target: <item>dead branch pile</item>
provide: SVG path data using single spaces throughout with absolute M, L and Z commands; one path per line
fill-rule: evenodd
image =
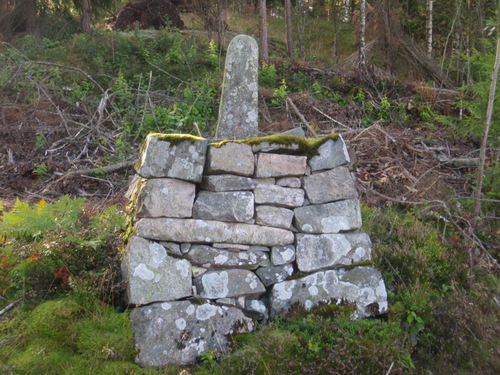
M 141 29 L 146 29 L 151 28 L 158 29 L 169 26 L 179 29 L 184 29 L 185 25 L 181 19 L 178 11 L 175 5 L 169 0 L 130 0 L 119 13 L 114 28 L 116 30 L 124 30 L 128 28 L 133 28 L 137 23 Z

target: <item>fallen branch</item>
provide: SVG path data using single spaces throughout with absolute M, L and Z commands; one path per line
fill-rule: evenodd
M 19 299 L 15 301 L 10 304 L 0 311 L 0 316 L 1 316 L 13 308 L 16 304 L 20 302 L 20 299 Z
M 287 98 L 287 102 L 290 106 L 294 112 L 299 118 L 301 121 L 308 129 L 315 138 L 319 138 L 318 134 L 307 121 L 303 115 L 300 112 L 293 102 L 288 96 Z
M 347 129 L 352 130 L 351 128 L 345 125 L 337 120 L 326 114 L 319 109 L 314 106 L 312 108 L 333 122 Z
M 60 174 L 61 176 L 58 181 L 65 178 L 70 177 L 83 175 L 87 175 L 95 173 L 111 173 L 122 169 L 126 169 L 134 166 L 137 161 L 129 161 L 106 166 L 97 168 L 83 169 L 68 172 L 65 174 Z

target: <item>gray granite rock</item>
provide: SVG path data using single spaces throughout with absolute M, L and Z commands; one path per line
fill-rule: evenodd
M 358 194 L 352 178 L 349 171 L 346 167 L 339 167 L 337 168 L 303 177 L 303 187 L 306 193 L 306 195 L 311 204 L 319 204 L 341 200 L 358 198 Z
M 294 216 L 294 212 L 290 209 L 272 206 L 260 205 L 255 207 L 255 215 L 256 223 L 262 225 L 270 226 L 287 229 L 290 229 L 292 221 Z
M 294 268 L 292 264 L 288 264 L 277 266 L 272 266 L 271 262 L 267 262 L 267 264 L 257 269 L 256 273 L 264 285 L 267 287 L 274 284 L 279 283 L 285 280 L 291 276 L 294 272 Z
M 142 218 L 136 224 L 136 235 L 153 240 L 172 242 L 188 242 L 212 244 L 213 243 L 236 243 L 260 246 L 277 246 L 290 244 L 294 242 L 294 236 L 292 232 L 282 229 L 249 224 L 239 224 L 205 220 L 187 219 L 172 219 L 150 218 Z
M 252 219 L 254 215 L 254 196 L 252 192 L 245 191 L 223 192 L 200 191 L 193 207 L 193 213 L 192 217 L 196 219 L 217 220 L 231 222 L 238 222 L 243 223 Z
M 278 246 L 272 247 L 271 254 L 271 261 L 272 265 L 277 266 L 287 264 L 295 261 L 296 257 L 296 250 L 294 245 L 288 245 L 284 246 Z
M 239 191 L 252 190 L 254 187 L 254 183 L 251 178 L 247 177 L 226 174 L 224 175 L 203 176 L 201 187 L 206 190 L 218 192 L 233 191 Z
M 191 217 L 195 193 L 196 184 L 176 179 L 163 178 L 157 179 L 149 179 L 143 184 L 137 199 L 136 206 L 136 217 L 171 217 L 180 218 Z
M 256 275 L 250 271 L 242 269 L 228 269 L 219 271 L 211 270 L 193 280 L 198 296 L 210 299 L 229 298 L 245 296 L 246 297 L 256 297 L 265 292 L 265 287 Z
M 149 241 L 139 237 L 134 236 L 129 241 L 122 264 L 122 272 L 126 285 L 129 304 L 147 304 L 152 302 L 165 301 L 169 301 L 186 297 L 192 295 L 192 275 L 190 263 L 186 260 L 178 259 L 168 256 L 164 247 L 157 243 Z
M 137 353 L 136 362 L 143 367 L 161 368 L 167 365 L 185 365 L 194 363 L 201 353 L 213 350 L 222 353 L 229 349 L 228 336 L 240 333 L 248 333 L 255 329 L 256 325 L 252 319 L 247 317 L 238 308 L 213 305 L 209 303 L 195 304 L 188 301 L 158 303 L 133 309 L 130 315 L 131 323 L 135 337 Z
M 261 185 L 254 188 L 255 199 L 255 203 L 258 204 L 273 205 L 292 208 L 297 207 L 301 207 L 304 202 L 304 191 L 301 189 L 295 189 L 282 187 L 274 185 Z
M 254 156 L 252 149 L 249 145 L 233 142 L 223 143 L 220 147 L 209 146 L 207 156 L 206 170 L 204 171 L 208 174 L 232 174 L 244 176 L 250 176 L 254 174 L 255 164 Z
M 265 178 L 271 177 L 294 176 L 302 176 L 306 173 L 307 167 L 307 156 L 299 156 L 282 154 L 264 153 L 260 153 L 257 160 L 256 177 Z
M 324 144 L 320 146 L 318 150 L 318 154 L 313 157 L 309 160 L 309 164 L 313 172 L 319 170 L 330 169 L 349 163 L 350 159 L 345 143 L 341 136 L 339 134 L 339 139 L 335 141 L 331 139 L 326 141 Z
M 380 272 L 374 268 L 366 267 L 358 267 L 348 270 L 344 269 L 330 270 L 315 273 L 302 278 L 278 283 L 273 286 L 270 301 L 272 316 L 284 313 L 293 305 L 298 302 L 308 310 L 319 303 L 338 303 L 342 302 L 353 303 L 357 306 L 354 317 L 367 317 L 386 313 L 388 308 L 386 288 Z
M 290 136 L 284 136 L 289 138 L 290 142 L 283 143 L 279 142 L 275 142 L 263 141 L 259 143 L 253 144 L 251 145 L 253 153 L 266 152 L 285 152 L 290 151 L 295 152 L 300 150 L 300 146 L 297 140 L 297 144 L 293 140 L 298 137 Z
M 264 252 L 252 251 L 232 251 L 220 249 L 205 245 L 194 245 L 186 256 L 186 257 L 192 264 L 208 268 L 239 268 L 254 269 L 265 263 L 268 259 L 268 255 Z
M 298 127 L 281 133 L 279 134 L 285 135 L 289 135 L 305 139 L 306 137 L 306 135 L 304 130 L 302 127 Z
M 297 234 L 296 262 L 299 270 L 303 272 L 310 272 L 335 266 L 348 265 L 361 261 L 371 260 L 371 243 L 368 235 L 364 233 L 357 233 L 355 234 L 323 234 L 319 235 Z
M 296 188 L 300 188 L 302 185 L 301 181 L 299 178 L 295 177 L 283 177 L 285 178 L 281 178 L 276 181 L 276 185 L 284 187 Z
M 298 230 L 305 233 L 337 233 L 341 231 L 347 231 L 359 229 L 362 225 L 362 221 L 359 203 L 358 199 L 352 199 L 318 205 L 312 205 L 301 207 L 295 209 L 295 224 Z
M 263 301 L 255 299 L 250 299 L 252 300 L 246 300 L 245 302 L 245 306 L 244 310 L 252 316 L 259 320 L 267 320 L 269 315 L 267 307 Z
M 194 182 L 200 182 L 202 178 L 203 170 L 205 163 L 208 140 L 194 137 L 173 141 L 169 141 L 167 136 L 163 141 L 158 135 L 154 135 L 147 136 L 140 159 L 139 166 L 137 172 L 140 176 L 146 178 L 157 177 L 155 178 L 169 177 Z
M 239 139 L 252 138 L 258 136 L 258 46 L 256 40 L 247 35 L 238 35 L 232 39 L 228 47 L 223 80 L 221 98 L 217 128 L 216 137 L 222 139 Z

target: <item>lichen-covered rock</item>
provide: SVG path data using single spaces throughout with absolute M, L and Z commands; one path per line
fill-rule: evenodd
M 255 219 L 257 224 L 287 229 L 290 229 L 294 215 L 293 211 L 289 209 L 280 207 L 261 205 L 255 207 Z
M 287 312 L 295 303 L 300 303 L 308 310 L 319 303 L 338 303 L 342 302 L 353 303 L 357 306 L 353 317 L 364 317 L 380 315 L 387 312 L 388 305 L 386 288 L 380 272 L 374 268 L 365 266 L 353 268 L 349 270 L 343 269 L 329 270 L 312 274 L 299 279 L 281 282 L 274 285 L 272 291 L 270 299 L 272 317 Z
M 245 191 L 223 192 L 200 191 L 193 207 L 193 219 L 217 220 L 229 222 L 247 222 L 253 218 L 254 214 L 254 196 L 252 192 Z
M 341 136 L 339 134 L 339 139 L 337 140 L 330 139 L 320 146 L 316 155 L 309 160 L 309 164 L 313 172 L 318 170 L 331 169 L 349 163 L 350 159 L 345 143 Z
M 137 235 L 152 240 L 178 242 L 182 243 L 189 242 L 210 244 L 215 243 L 236 243 L 260 246 L 274 246 L 287 245 L 294 242 L 294 236 L 292 232 L 284 229 L 248 224 L 238 224 L 206 220 L 182 219 L 144 218 L 137 221 L 135 229 Z
M 239 139 L 252 138 L 258 136 L 258 46 L 256 40 L 247 35 L 238 35 L 231 40 L 227 50 L 221 98 L 217 128 L 216 137 L 222 139 Z
M 274 205 L 282 207 L 286 207 L 290 208 L 301 207 L 304 202 L 304 190 L 300 189 L 295 189 L 282 187 L 274 185 L 259 185 L 254 189 L 255 199 L 255 204 L 261 204 Z
M 189 301 L 168 302 L 158 303 L 133 309 L 130 315 L 131 323 L 135 337 L 137 353 L 136 362 L 143 367 L 161 368 L 167 365 L 185 365 L 194 363 L 201 353 L 213 350 L 220 352 L 226 352 L 229 348 L 228 336 L 240 333 L 247 333 L 253 331 L 256 326 L 253 320 L 245 316 L 238 308 L 214 305 L 209 303 L 199 304 L 194 304 Z
M 259 267 L 256 272 L 257 275 L 265 286 L 267 287 L 273 284 L 281 282 L 292 276 L 293 272 L 294 272 L 294 268 L 292 264 L 288 264 L 276 266 L 272 266 L 271 262 L 267 262 L 266 265 Z
M 262 320 L 267 320 L 269 315 L 267 307 L 264 302 L 260 300 L 253 299 L 251 300 L 246 300 L 245 303 L 245 309 L 244 307 L 245 312 L 250 313 L 248 314 L 257 318 L 255 319 Z
M 208 174 L 232 174 L 244 176 L 250 176 L 254 173 L 255 165 L 254 156 L 251 148 L 249 145 L 232 142 L 228 142 L 219 147 L 211 146 L 208 149 L 206 169 L 205 172 Z
M 167 138 L 169 137 L 160 138 L 158 135 L 152 134 L 147 136 L 141 156 L 137 173 L 144 178 L 156 178 L 169 177 L 194 182 L 201 182 L 206 156 L 206 152 L 209 140 L 192 137 Z
M 193 264 L 208 268 L 238 268 L 255 269 L 268 260 L 268 256 L 266 253 L 257 251 L 232 251 L 214 248 L 214 247 L 203 245 L 194 245 L 186 256 L 187 259 Z
M 206 190 L 217 192 L 234 191 L 239 191 L 252 190 L 255 186 L 253 179 L 246 177 L 234 175 L 226 174 L 221 175 L 203 176 L 201 187 Z
M 272 248 L 271 253 L 271 263 L 276 266 L 287 264 L 295 261 L 296 255 L 296 251 L 295 246 L 291 245 L 284 246 L 276 246 Z
M 175 179 L 165 178 L 148 179 L 144 184 L 138 196 L 136 204 L 136 217 L 171 217 L 180 218 L 191 217 L 195 193 L 196 185 L 189 182 Z
M 239 297 L 243 296 L 248 297 L 256 297 L 265 292 L 265 287 L 256 275 L 250 271 L 242 269 L 230 269 L 218 271 L 209 271 L 194 279 L 194 283 L 198 296 L 204 298 L 213 299 Z
M 359 203 L 357 199 L 346 200 L 318 205 L 312 205 L 301 207 L 295 209 L 295 225 L 300 232 L 309 233 L 337 233 L 341 231 L 347 231 L 359 229 L 362 225 L 362 221 Z
M 297 236 L 296 260 L 298 268 L 301 272 L 310 272 L 335 266 L 344 265 L 349 265 L 354 263 L 371 259 L 371 243 L 368 235 L 364 233 L 357 233 L 355 234 L 323 234 L 319 235 L 299 234 Z
M 266 178 L 271 177 L 294 176 L 302 176 L 306 173 L 307 167 L 307 156 L 299 156 L 282 154 L 260 153 L 257 160 L 256 177 Z
M 303 187 L 306 193 L 307 198 L 311 204 L 319 204 L 347 199 L 353 199 L 358 197 L 358 194 L 352 178 L 349 171 L 346 167 L 340 167 L 330 170 L 303 177 Z
M 127 292 L 129 304 L 145 304 L 160 301 L 170 301 L 186 297 L 192 295 L 192 275 L 190 263 L 186 260 L 178 259 L 168 256 L 165 248 L 160 244 L 135 236 L 130 239 L 128 244 L 122 265 L 123 278 L 126 282 Z

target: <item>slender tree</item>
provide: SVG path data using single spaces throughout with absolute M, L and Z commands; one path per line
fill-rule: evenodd
M 259 0 L 259 26 L 260 40 L 259 57 L 260 61 L 266 61 L 269 59 L 268 42 L 268 37 L 267 14 L 267 7 L 266 0 Z
M 360 10 L 360 18 L 359 41 L 359 55 L 358 68 L 358 72 L 360 79 L 366 79 L 367 75 L 366 56 L 366 51 L 365 53 L 366 45 L 366 41 L 365 37 L 366 31 L 366 0 L 359 0 Z
M 431 58 L 432 52 L 433 30 L 433 0 L 427 0 L 426 19 L 426 36 L 427 48 L 426 50 L 428 58 Z
M 286 25 L 287 47 L 288 56 L 293 58 L 294 54 L 294 43 L 293 39 L 292 18 L 292 9 L 291 0 L 285 0 L 285 15 Z

